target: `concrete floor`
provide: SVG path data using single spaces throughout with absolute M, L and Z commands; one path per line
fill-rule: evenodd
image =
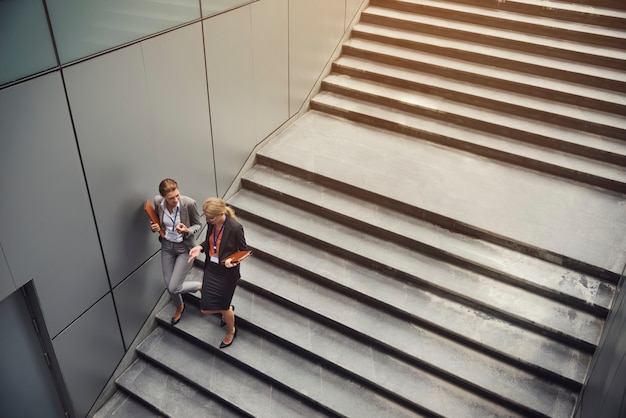
M 626 263 L 626 196 L 477 156 L 343 120 L 310 110 L 261 151 L 296 165 L 356 186 L 366 186 L 371 191 L 507 238 L 615 273 L 621 274 Z

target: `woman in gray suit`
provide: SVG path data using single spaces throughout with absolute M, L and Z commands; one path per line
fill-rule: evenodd
M 185 307 L 181 294 L 200 290 L 201 282 L 184 281 L 186 276 L 193 264 L 188 262 L 188 253 L 195 245 L 195 235 L 202 227 L 202 219 L 194 200 L 186 196 L 181 195 L 176 181 L 167 177 L 159 185 L 159 193 L 154 200 L 156 211 L 158 215 L 159 223 L 150 224 L 153 232 L 164 231 L 164 237 L 160 238 L 162 247 L 161 254 L 163 275 L 167 289 L 176 308 L 170 323 L 175 324 L 180 321 Z

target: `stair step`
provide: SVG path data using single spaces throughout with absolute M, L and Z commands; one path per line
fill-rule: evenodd
M 533 10 L 527 10 L 527 13 L 506 10 L 506 6 L 497 8 L 453 2 L 426 0 L 375 0 L 370 2 L 371 6 L 385 7 L 390 9 L 449 19 L 469 23 L 529 33 L 546 37 L 586 43 L 622 49 L 626 48 L 626 31 L 615 28 L 584 23 L 580 21 L 570 21 L 555 12 L 552 16 L 537 16 L 533 14 Z M 622 16 L 626 23 L 626 15 Z
M 154 411 L 148 408 L 131 396 L 120 391 L 116 391 L 112 396 L 93 416 L 93 418 L 109 418 L 116 417 L 123 418 L 127 417 L 140 418 L 164 418 L 165 416 Z
M 626 259 L 626 255 L 618 249 L 626 247 L 626 237 L 623 233 L 623 213 L 620 209 L 623 197 L 577 183 L 470 155 L 464 152 L 422 141 L 310 110 L 256 154 L 258 163 L 299 175 L 304 178 L 341 185 L 342 189 L 358 190 L 373 201 L 381 201 L 401 208 L 413 208 L 414 216 L 433 218 L 455 230 L 466 230 L 472 235 L 529 253 L 546 260 L 617 282 Z M 581 232 L 573 225 L 594 225 Z M 582 242 L 595 244 L 580 246 Z
M 239 414 L 226 408 L 206 394 L 179 378 L 168 370 L 162 369 L 140 358 L 135 361 L 116 381 L 121 388 L 148 404 L 165 416 L 172 417 L 195 417 L 206 416 L 207 410 L 216 416 L 231 417 L 242 417 L 246 414 Z M 182 371 L 183 376 L 187 371 Z
M 322 89 L 348 97 L 352 97 L 413 113 L 459 124 L 495 134 L 524 138 L 524 129 L 528 126 L 538 125 L 534 130 L 556 131 L 563 128 L 572 131 L 579 130 L 588 132 L 587 147 L 593 149 L 594 134 L 612 136 L 616 139 L 615 143 L 620 146 L 619 163 L 626 162 L 626 142 L 618 139 L 626 136 L 626 118 L 606 113 L 589 110 L 582 111 L 579 107 L 561 104 L 547 100 L 485 87 L 481 88 L 440 78 L 436 93 L 430 94 L 388 84 L 344 75 L 331 74 L 323 80 Z M 561 141 L 563 147 L 567 152 L 567 141 Z
M 224 331 L 216 325 L 211 327 L 199 312 L 198 307 L 188 304 L 183 318 L 174 329 L 168 324 L 173 311 L 169 306 L 156 316 L 162 324 L 137 349 L 139 355 L 181 377 L 205 394 L 209 394 L 221 403 L 232 406 L 236 412 L 245 416 L 264 417 L 287 416 L 328 416 L 328 412 L 321 412 L 251 371 L 242 368 L 232 361 L 232 357 L 217 348 L 224 335 Z M 236 343 L 229 347 L 230 352 L 238 351 L 234 348 L 245 346 L 246 334 L 238 333 Z M 184 329 L 196 339 L 194 343 L 164 328 L 175 330 Z M 202 414 L 185 416 L 205 416 Z
M 321 92 L 312 99 L 311 106 L 313 110 L 321 111 L 358 122 L 393 131 L 487 157 L 585 183 L 621 193 L 626 193 L 626 170 L 618 166 L 579 156 L 566 154 L 481 131 L 460 125 L 456 125 L 428 117 L 369 103 L 365 101 L 327 92 Z
M 326 254 L 288 236 L 277 233 L 246 220 L 246 231 L 256 242 L 257 258 L 267 258 L 268 254 L 274 262 L 312 277 L 318 277 L 318 283 L 337 289 L 353 297 L 405 316 L 416 323 L 474 347 L 479 347 L 493 355 L 505 358 L 507 362 L 567 384 L 572 387 L 581 387 L 591 356 L 545 336 L 521 327 L 458 301 L 393 277 L 391 273 L 387 274 L 363 267 L 358 263 Z M 540 355 L 536 352 L 535 347 L 543 347 Z M 523 341 L 523 345 L 511 342 Z M 334 270 L 335 274 L 327 273 Z
M 546 0 L 508 0 L 504 2 L 500 0 L 454 0 L 455 3 L 459 3 L 507 11 L 523 13 L 536 16 L 547 17 L 555 17 L 559 19 L 575 22 L 592 24 L 620 29 L 624 29 L 624 21 L 626 18 L 626 13 L 625 4 L 620 0 L 586 0 L 582 2 L 570 1 L 570 2 Z M 384 2 L 384 0 L 371 0 L 372 4 Z
M 480 121 L 485 130 L 491 129 L 514 139 L 563 151 L 619 165 L 626 166 L 626 141 L 622 138 L 602 137 L 577 130 L 569 126 L 557 126 L 546 121 L 553 110 L 554 101 L 535 97 L 527 106 L 542 110 L 549 116 L 530 121 L 527 111 L 523 111 L 513 117 L 501 111 L 509 105 L 502 106 L 490 104 L 490 110 L 478 109 L 473 104 L 481 105 L 482 100 L 492 100 L 496 97 L 514 105 L 517 92 L 513 90 L 503 90 L 507 71 L 502 71 L 502 84 L 494 88 L 488 86 L 483 87 L 468 80 L 459 80 L 441 75 L 425 73 L 355 57 L 344 56 L 336 60 L 333 67 L 334 71 L 325 81 L 331 84 L 339 76 L 350 77 L 356 80 L 368 80 L 379 85 L 384 83 L 390 87 L 403 88 L 409 90 L 398 98 L 392 97 L 399 101 L 408 94 L 416 99 L 422 95 L 426 97 L 437 96 L 447 99 L 438 101 L 438 110 L 450 107 L 449 99 L 470 105 L 453 104 L 448 111 L 456 114 L 457 110 L 475 124 Z M 580 104 L 573 110 L 569 104 L 560 111 L 561 115 L 568 117 L 579 118 L 582 113 Z M 617 120 L 615 114 L 593 111 L 599 116 L 598 123 L 607 115 L 619 126 L 626 127 L 622 116 Z M 577 94 L 568 98 L 573 102 L 582 101 Z M 520 85 L 519 90 L 531 91 L 533 87 Z M 528 94 L 522 94 L 520 105 L 529 98 Z M 379 94 L 375 86 L 369 88 L 375 94 Z M 616 105 L 626 114 L 626 106 Z M 513 91 L 514 95 L 509 95 L 507 91 Z M 614 107 L 611 103 L 603 107 Z M 584 89 L 590 94 L 592 89 Z M 552 89 L 548 95 L 554 96 Z M 564 98 L 568 94 L 564 93 L 560 98 Z M 451 61 L 447 65 L 455 65 Z M 508 77 L 516 77 L 509 73 Z M 484 72 L 480 77 L 486 77 Z M 336 83 L 342 83 L 340 78 Z M 465 98 L 464 91 L 468 93 Z
M 327 219 L 251 192 L 243 192 L 230 200 L 235 207 L 259 218 L 273 227 L 281 226 L 296 231 L 323 248 L 331 248 L 342 252 L 342 256 L 370 265 L 387 266 L 420 284 L 475 306 L 479 306 L 498 317 L 528 327 L 591 352 L 598 343 L 602 329 L 603 319 L 591 314 L 573 309 L 567 305 L 471 271 L 457 267 L 381 238 L 332 222 Z
M 530 52 L 518 51 L 509 48 L 485 45 L 465 39 L 461 40 L 445 38 L 441 36 L 419 32 L 404 30 L 400 28 L 388 28 L 360 22 L 352 30 L 352 38 L 343 44 L 343 53 L 350 55 L 365 55 L 369 57 L 377 53 L 385 59 L 394 59 L 400 63 L 404 62 L 402 57 L 388 57 L 384 55 L 384 50 L 380 52 L 371 49 L 371 42 L 367 45 L 369 49 L 362 49 L 362 43 L 367 40 L 377 42 L 383 45 L 393 45 L 432 55 L 436 55 L 530 74 L 553 79 L 586 85 L 604 90 L 622 93 L 626 92 L 626 75 L 622 66 L 617 69 L 603 67 L 594 62 L 586 64 L 564 59 L 550 58 Z M 410 61 L 405 65 L 413 65 Z
M 520 411 L 499 405 L 495 401 L 476 395 L 454 382 L 450 382 L 433 372 L 412 363 L 377 345 L 355 338 L 340 328 L 335 328 L 326 323 L 316 321 L 305 313 L 290 309 L 284 305 L 240 286 L 236 293 L 235 302 L 244 309 L 237 313 L 237 320 L 246 322 L 277 339 L 282 344 L 292 345 L 313 359 L 318 359 L 349 375 L 356 376 L 368 387 L 373 386 L 385 392 L 404 399 L 408 403 L 415 406 L 415 410 L 426 410 L 430 415 L 443 416 L 477 416 L 484 417 L 507 416 L 511 417 L 520 415 Z M 290 273 L 281 271 L 282 276 Z
M 469 23 L 399 11 L 375 6 L 369 6 L 361 13 L 361 22 L 424 33 L 450 38 L 465 40 L 482 44 L 486 46 L 502 47 L 548 57 L 602 66 L 617 69 L 623 68 L 623 63 L 626 59 L 626 52 L 617 48 L 612 48 L 586 44 L 579 42 L 551 38 L 543 36 Z
M 333 72 L 369 79 L 373 81 L 382 81 L 401 87 L 405 87 L 427 92 L 432 90 L 437 91 L 437 85 L 425 83 L 440 80 L 454 80 L 458 83 L 463 83 L 514 92 L 599 111 L 621 115 L 626 114 L 626 95 L 598 88 L 526 73 L 509 69 L 504 69 L 472 62 L 416 51 L 401 47 L 364 40 L 352 39 L 351 44 L 353 49 L 358 48 L 362 49 L 361 55 L 366 55 L 369 48 L 375 53 L 374 59 L 361 58 L 356 56 L 342 55 L 333 64 Z M 408 65 L 393 65 L 384 63 L 382 59 L 385 55 L 391 57 L 400 58 Z
M 498 278 L 552 297 L 602 316 L 608 313 L 617 286 L 600 279 L 483 240 L 454 232 L 390 208 L 330 188 L 263 165 L 257 165 L 242 177 L 244 189 L 262 194 L 270 198 L 300 207 L 306 207 L 320 215 L 339 220 L 346 224 L 368 229 L 389 240 L 395 240 L 415 249 L 454 264 Z M 281 241 L 276 238 L 266 244 Z
M 521 410 L 529 416 L 548 408 L 550 417 L 564 416 L 563 411 L 571 411 L 574 392 L 549 380 L 499 361 L 478 350 L 474 350 L 433 332 L 417 323 L 395 315 L 321 285 L 292 272 L 282 270 L 273 263 L 265 262 L 258 257 L 250 260 L 246 268 L 253 273 L 244 275 L 245 288 L 253 288 L 255 292 L 263 292 L 278 303 L 285 303 L 298 309 L 307 317 L 318 317 L 321 321 L 334 323 L 342 334 L 351 335 L 377 347 L 384 348 L 418 366 L 432 371 L 501 403 L 507 407 Z M 301 327 L 302 336 L 310 338 L 311 334 L 306 328 Z M 287 340 L 291 341 L 295 337 L 290 335 Z M 244 295 L 240 288 L 239 297 Z M 435 388 L 441 384 L 434 383 Z M 252 301 L 256 303 L 256 296 Z
M 222 356 L 205 354 L 201 348 L 187 342 L 191 337 L 198 345 L 208 341 L 210 345 L 224 337 L 224 330 L 218 327 L 216 321 L 209 322 L 199 314 L 198 307 L 188 303 L 185 316 L 176 326 L 177 332 L 186 334 L 184 340 L 168 332 L 163 334 L 161 345 L 164 350 L 149 353 L 176 370 L 185 370 L 188 376 L 201 380 L 200 384 L 210 389 L 219 396 L 229 396 L 236 399 L 240 405 L 247 405 L 254 416 L 374 416 L 407 417 L 422 416 L 418 413 L 371 391 L 364 390 L 361 384 L 317 360 L 308 358 L 290 347 L 279 344 L 240 325 L 236 341 L 231 347 L 221 352 Z M 184 349 L 187 353 L 169 353 L 173 338 L 190 347 Z M 234 301 L 238 318 L 255 304 L 240 303 L 236 296 Z M 166 327 L 173 308 L 169 307 L 157 316 Z M 223 364 L 224 371 L 218 370 L 217 363 L 219 357 L 224 357 Z M 318 406 L 320 411 L 314 411 L 307 403 Z M 245 373 L 243 369 L 254 370 L 254 374 Z M 224 395 L 218 394 L 219 389 L 223 391 Z M 281 318 L 287 323 L 289 318 Z

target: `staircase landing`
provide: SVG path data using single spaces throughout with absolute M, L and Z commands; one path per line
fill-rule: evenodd
M 619 274 L 626 261 L 626 196 L 561 178 L 510 165 L 482 157 L 316 112 L 311 110 L 259 153 L 260 160 L 266 155 L 289 166 L 299 167 L 316 175 L 359 188 L 366 184 L 373 202 L 390 199 L 401 205 L 425 211 L 424 216 L 441 216 L 450 220 L 451 229 L 462 230 L 468 226 L 477 234 L 518 244 L 529 252 L 564 265 L 581 262 L 599 269 Z M 393 218 L 382 221 L 394 223 Z

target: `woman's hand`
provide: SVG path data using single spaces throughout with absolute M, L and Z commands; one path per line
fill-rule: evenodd
M 178 233 L 184 235 L 188 234 L 189 232 L 188 228 L 182 223 L 178 223 L 175 228 Z
M 227 258 L 224 263 L 225 267 L 230 268 L 234 267 L 239 263 L 235 262 L 232 262 L 232 260 L 231 258 Z
M 188 263 L 191 263 L 194 259 L 198 257 L 201 252 L 202 248 L 201 246 L 197 246 L 190 249 L 189 254 Z
M 155 223 L 151 223 L 151 228 L 152 232 L 159 232 L 160 230 L 161 229 L 159 224 Z

